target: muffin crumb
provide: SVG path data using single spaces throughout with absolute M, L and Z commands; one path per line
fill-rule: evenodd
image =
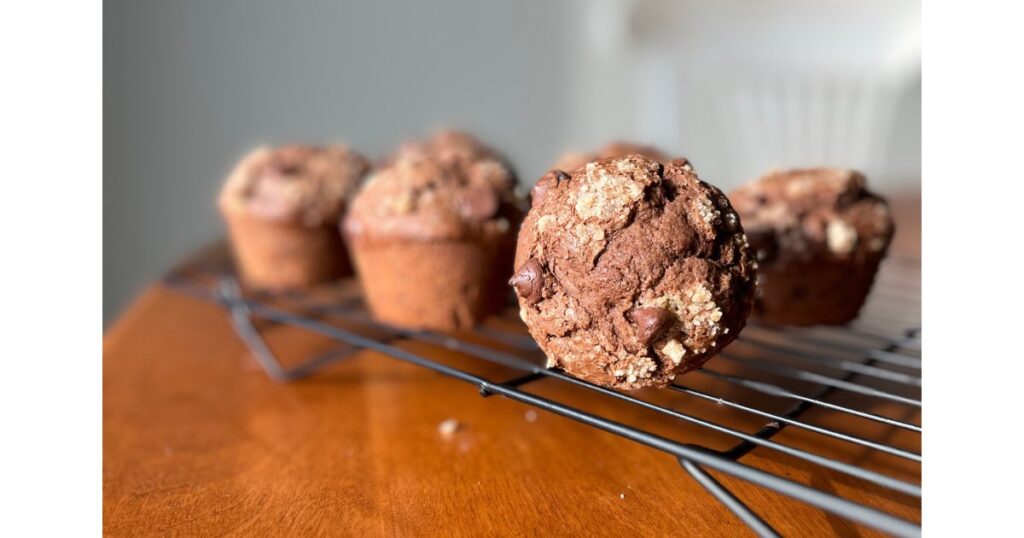
M 444 439 L 451 439 L 456 433 L 462 429 L 461 423 L 452 417 L 441 422 L 438 427 L 438 432 Z

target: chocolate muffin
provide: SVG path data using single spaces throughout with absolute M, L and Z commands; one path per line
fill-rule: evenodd
M 895 228 L 887 203 L 866 189 L 864 176 L 859 172 L 843 169 L 815 168 L 772 172 L 732 192 L 730 199 L 741 216 L 759 260 L 760 295 L 755 306 L 755 316 L 767 323 L 796 325 L 843 324 L 855 319 L 870 290 L 880 263 L 886 255 Z
M 228 178 L 219 196 L 218 205 L 227 225 L 234 255 L 240 275 L 246 284 L 254 287 L 278 290 L 304 287 L 337 278 L 351 272 L 338 224 L 348 200 L 369 168 L 368 160 L 343 145 L 321 147 L 291 145 L 273 149 L 262 146 L 242 159 Z
M 622 389 L 664 385 L 680 374 L 699 367 L 736 337 L 744 325 L 754 299 L 756 263 L 740 223 L 728 200 L 718 189 L 700 180 L 683 158 L 664 165 L 638 154 L 623 158 L 594 161 L 569 174 L 555 170 L 543 177 L 533 189 L 533 204 L 519 234 L 515 260 L 517 271 L 511 281 L 519 299 L 522 319 L 548 358 L 548 367 L 558 367 L 575 376 L 602 385 Z
M 524 212 L 524 201 L 515 194 L 515 176 L 494 151 L 469 136 L 446 131 L 426 141 L 407 144 L 392 157 L 389 165 L 374 173 L 356 197 L 343 224 L 369 306 L 378 319 L 401 326 L 447 330 L 469 327 L 505 305 L 508 291 L 505 283 L 512 271 L 515 235 Z
M 553 168 L 559 170 L 572 171 L 593 161 L 610 158 L 619 158 L 631 155 L 641 155 L 661 163 L 666 163 L 672 159 L 663 152 L 652 146 L 619 141 L 610 143 L 594 152 L 589 153 L 567 152 L 560 157 Z

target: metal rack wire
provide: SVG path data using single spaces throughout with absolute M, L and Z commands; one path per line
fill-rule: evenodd
M 668 386 L 669 391 L 717 404 L 733 412 L 767 421 L 752 432 L 577 379 L 556 369 L 548 369 L 520 355 L 538 352 L 536 344 L 524 333 L 485 324 L 467 336 L 396 328 L 373 320 L 355 292 L 339 292 L 328 299 L 301 293 L 271 294 L 244 294 L 231 272 L 211 267 L 175 271 L 165 279 L 167 285 L 181 292 L 225 306 L 236 330 L 267 374 L 277 381 L 291 381 L 311 374 L 357 349 L 368 349 L 474 385 L 484 397 L 498 395 L 572 419 L 673 455 L 687 473 L 760 536 L 777 536 L 777 532 L 706 470 L 721 472 L 788 496 L 834 514 L 897 536 L 919 536 L 921 528 L 914 522 L 739 462 L 754 449 L 771 450 L 912 498 L 921 498 L 921 485 L 773 439 L 789 427 L 913 463 L 919 482 L 921 454 L 879 439 L 853 435 L 802 417 L 812 410 L 880 425 L 888 431 L 908 432 L 919 440 L 921 426 L 911 420 L 919 417 L 921 388 L 919 263 L 915 260 L 893 257 L 884 264 L 873 293 L 860 318 L 848 327 L 796 329 L 749 325 L 738 340 L 705 367 Z M 529 384 L 546 378 L 722 434 L 737 441 L 723 449 L 676 441 L 527 390 Z M 254 318 L 289 325 L 330 338 L 347 346 L 338 352 L 319 355 L 294 366 L 284 367 L 253 325 Z M 394 345 L 396 339 L 415 340 L 518 371 L 522 375 L 500 382 L 411 352 Z M 700 389 L 690 383 L 691 376 L 704 377 L 760 396 L 750 400 Z M 904 418 L 847 403 L 846 395 L 903 411 Z M 714 367 L 719 363 L 732 363 L 744 373 Z M 345 323 L 331 324 L 320 319 L 325 313 Z M 781 409 L 763 404 L 766 399 L 789 405 Z

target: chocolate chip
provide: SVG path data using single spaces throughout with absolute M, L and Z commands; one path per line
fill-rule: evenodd
M 300 166 L 296 163 L 270 162 L 266 168 L 266 172 L 268 175 L 272 175 L 284 177 L 289 177 L 297 175 L 300 170 Z
M 864 179 L 862 175 L 856 172 L 842 188 L 838 195 L 836 204 L 838 208 L 845 208 L 858 202 L 866 197 Z
M 544 270 L 540 262 L 532 258 L 525 262 L 509 282 L 514 287 L 521 298 L 529 304 L 534 304 L 542 298 L 544 277 Z
M 685 158 L 676 158 L 671 161 L 670 164 L 676 166 L 689 170 L 692 170 L 692 164 Z
M 550 189 L 557 187 L 560 182 L 568 181 L 570 177 L 568 174 L 560 170 L 552 170 L 539 179 L 531 191 L 531 207 L 536 206 L 540 204 L 544 197 Z
M 493 189 L 485 186 L 479 186 L 468 189 L 459 199 L 459 208 L 462 215 L 469 219 L 477 221 L 482 221 L 493 217 L 498 211 L 500 204 L 497 196 Z
M 279 148 L 272 154 L 267 165 L 267 173 L 282 176 L 292 176 L 298 174 L 302 169 L 303 163 L 312 157 L 316 152 L 315 148 L 299 145 L 291 145 Z
M 637 336 L 643 345 L 648 345 L 655 341 L 671 326 L 674 319 L 674 315 L 668 311 L 657 307 L 639 308 L 633 312 L 633 317 L 636 327 Z

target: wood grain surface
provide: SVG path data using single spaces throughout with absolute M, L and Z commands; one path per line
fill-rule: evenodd
M 312 377 L 286 384 L 270 381 L 236 335 L 222 306 L 189 297 L 158 284 L 148 288 L 110 329 L 104 338 L 104 533 L 110 536 L 439 536 L 747 536 L 753 533 L 665 454 L 594 428 L 499 397 L 482 398 L 470 385 L 370 351 L 353 352 Z M 741 462 L 919 523 L 921 501 L 762 447 L 742 458 Z M 528 391 L 674 439 L 723 450 L 735 445 L 737 439 L 547 379 L 528 385 Z M 711 473 L 779 531 L 788 536 L 876 536 L 876 531 L 726 475 Z M 920 464 L 790 426 L 772 440 L 913 482 L 920 482 Z M 766 420 L 716 403 L 665 390 L 645 390 L 637 396 L 745 432 L 755 432 Z M 800 420 L 920 453 L 920 434 L 813 408 Z M 339 347 L 335 341 L 289 326 L 258 323 L 264 337 L 283 361 L 293 363 Z M 917 282 L 882 278 L 867 310 L 885 318 L 920 316 Z M 686 386 L 765 410 L 781 412 L 794 402 L 743 389 L 695 371 L 677 380 Z M 501 381 L 519 374 L 440 347 L 407 340 L 394 340 L 395 346 Z M 899 216 L 896 251 L 916 257 L 920 243 L 920 201 L 894 199 L 894 214 Z M 920 424 L 919 410 L 839 391 L 829 401 Z M 760 378 L 795 390 L 810 391 L 814 386 L 765 374 L 722 356 L 708 363 L 711 370 Z M 216 245 L 184 263 L 188 266 L 224 259 L 223 245 Z M 764 351 L 740 340 L 727 350 L 735 357 L 763 357 Z M 907 387 L 862 377 L 856 382 L 896 392 Z M 447 420 L 458 421 L 459 430 L 446 437 L 438 427 Z M 818 368 L 825 375 L 839 376 L 837 370 Z M 324 317 L 326 323 L 343 324 L 341 320 Z

